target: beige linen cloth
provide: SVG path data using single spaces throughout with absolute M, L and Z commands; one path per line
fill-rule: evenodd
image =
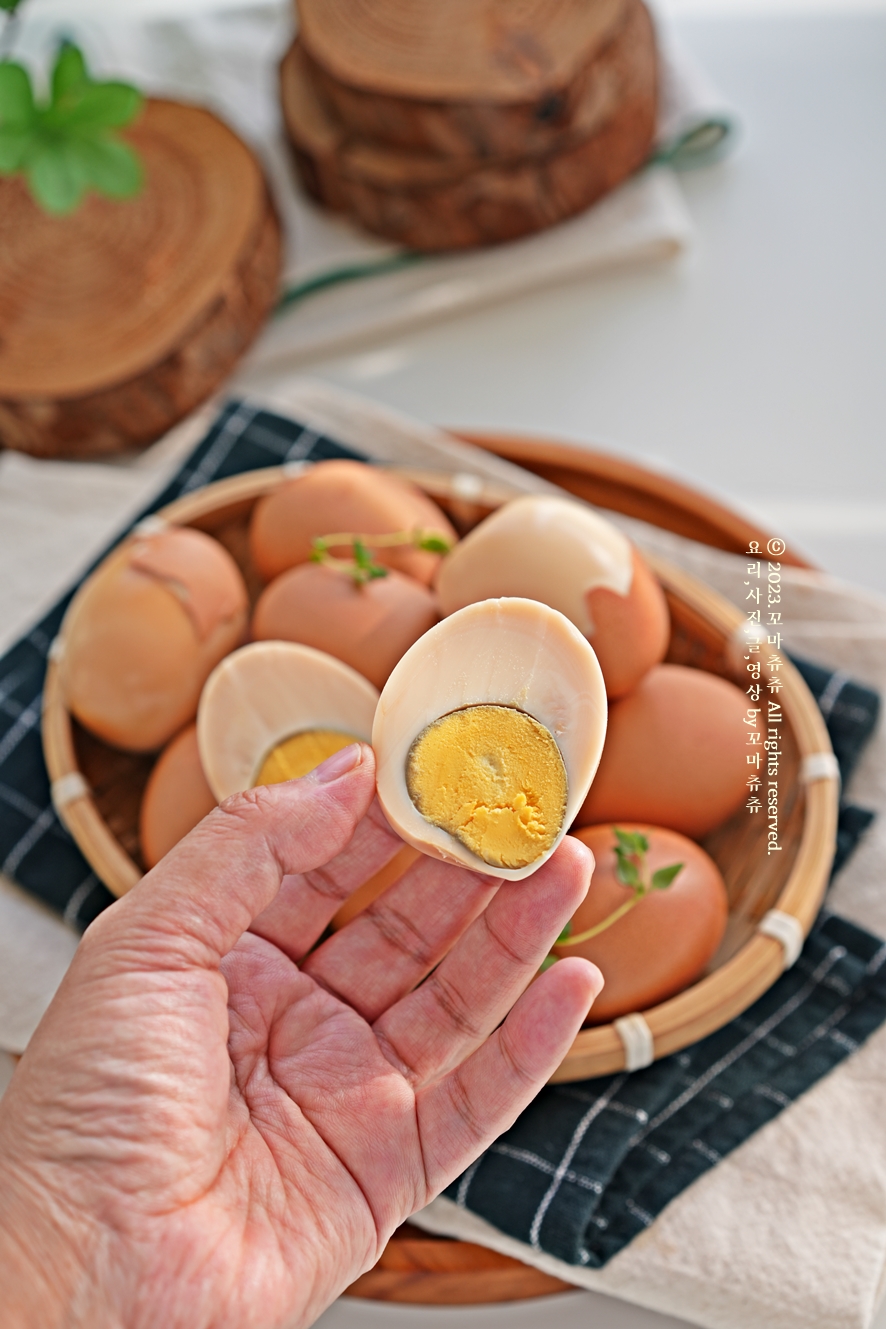
M 572 1268 L 519 1245 L 445 1199 L 436 1200 L 413 1220 L 428 1230 L 465 1237 L 535 1264 L 577 1284 L 715 1329 L 868 1329 L 883 1290 L 886 1265 L 886 1033 L 884 1027 L 849 1059 L 671 1203 L 653 1225 L 598 1272 Z M 7 452 L 0 457 L 0 651 L 48 606 L 121 524 L 149 498 L 204 429 L 211 407 L 133 464 L 110 466 L 39 463 Z M 460 472 L 467 492 L 480 482 L 510 493 L 548 487 L 506 465 L 448 441 L 439 432 L 324 386 L 305 382 L 276 393 L 276 403 L 314 426 L 390 461 Z M 789 647 L 886 692 L 886 601 L 821 574 L 788 569 L 783 575 L 785 636 Z M 71 928 L 0 877 L 0 1048 L 22 1051 L 77 946 Z M 880 730 L 865 755 L 850 789 L 853 800 L 882 813 L 831 890 L 831 908 L 886 937 L 886 735 Z M 712 584 L 727 598 L 742 604 L 745 561 L 626 520 L 631 535 Z M 0 1090 L 10 1062 L 0 1056 Z

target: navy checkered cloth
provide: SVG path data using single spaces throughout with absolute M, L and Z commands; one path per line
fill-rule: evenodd
M 824 912 L 808 938 L 799 961 L 746 1014 L 688 1050 L 638 1072 L 545 1089 L 511 1129 L 449 1188 L 446 1194 L 518 1240 L 575 1265 L 600 1266 L 645 1228 L 672 1198 L 836 1065 L 886 1019 L 886 945 L 855 925 Z M 0 660 L 0 869 L 79 926 L 85 926 L 112 901 L 53 811 L 40 737 L 41 694 L 48 653 L 74 589 Z M 138 519 L 210 481 L 287 461 L 361 455 L 292 421 L 244 403 L 231 402 L 167 488 Z M 797 661 L 824 715 L 845 782 L 876 723 L 879 701 L 876 694 L 841 675 Z M 842 866 L 874 815 L 848 804 L 841 809 L 836 866 Z

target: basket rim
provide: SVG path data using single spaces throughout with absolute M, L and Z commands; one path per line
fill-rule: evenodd
M 778 978 L 787 965 L 784 943 L 757 931 L 725 963 L 670 999 L 638 1013 L 645 1022 L 652 1040 L 653 1060 L 677 1051 L 719 1028 L 753 1004 Z M 58 665 L 66 628 L 63 621 L 49 658 L 44 694 L 42 724 L 44 751 L 57 812 L 81 851 L 115 895 L 125 894 L 143 875 L 104 821 L 77 766 L 70 715 L 62 698 Z M 805 939 L 816 916 L 826 888 L 835 846 L 839 790 L 838 780 L 824 775 L 806 783 L 802 833 L 792 868 L 773 908 L 796 919 Z M 292 467 L 280 466 L 245 473 L 215 482 L 173 501 L 154 515 L 159 521 L 188 524 L 258 499 L 292 475 Z M 666 589 L 701 614 L 726 640 L 735 639 L 745 623 L 741 612 L 703 582 L 654 553 L 643 555 Z M 581 1030 L 551 1080 L 558 1083 L 626 1070 L 628 1050 L 614 1022 Z M 832 751 L 825 723 L 803 678 L 787 660 L 780 666 L 782 707 L 797 742 L 800 758 Z

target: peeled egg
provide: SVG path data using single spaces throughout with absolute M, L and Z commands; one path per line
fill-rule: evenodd
M 251 631 L 255 640 L 279 639 L 303 643 L 325 651 L 355 668 L 379 688 L 383 686 L 393 667 L 408 648 L 440 618 L 436 596 L 423 584 L 395 570 L 357 586 L 348 574 L 326 565 L 304 563 L 278 576 L 264 591 L 255 608 Z
M 167 746 L 158 758 L 147 783 L 140 808 L 139 831 L 142 854 L 147 867 L 151 868 L 216 806 L 216 800 L 206 780 L 200 760 L 197 741 L 196 725 L 192 723 L 185 727 Z
M 425 853 L 506 880 L 520 880 L 537 870 L 554 852 L 583 801 L 598 762 L 606 729 L 605 687 L 596 657 L 584 636 L 559 612 L 530 599 L 502 598 L 470 605 L 446 618 L 417 641 L 395 667 L 381 695 L 373 727 L 378 796 L 390 824 L 405 842 Z
M 717 675 L 675 664 L 656 665 L 641 681 L 635 691 L 611 705 L 606 743 L 594 783 L 576 819 L 580 826 L 607 821 L 642 821 L 668 827 L 694 837 L 704 835 L 736 811 L 746 795 L 748 772 L 747 755 L 753 751 L 747 744 L 746 699 L 738 687 Z
M 665 657 L 669 639 L 669 613 L 662 589 L 626 536 L 591 509 L 565 497 L 532 495 L 515 499 L 499 508 L 458 543 L 442 561 L 436 583 L 443 615 L 492 596 L 516 596 L 536 599 L 562 612 L 593 643 L 611 699 L 629 692 L 650 667 Z
M 659 869 L 682 862 L 682 869 L 667 888 L 652 891 L 597 937 L 573 945 L 554 946 L 559 956 L 577 955 L 592 961 L 601 969 L 605 983 L 590 1012 L 589 1023 L 601 1024 L 632 1012 L 644 1010 L 675 995 L 700 977 L 720 945 L 728 919 L 728 899 L 725 885 L 716 864 L 696 843 L 673 831 L 643 824 L 618 822 L 619 830 L 644 833 L 649 843 L 645 866 L 649 876 Z M 632 891 L 617 879 L 614 828 L 609 824 L 584 828 L 574 834 L 593 851 L 596 865 L 588 894 L 570 922 L 573 937 L 600 923 L 631 898 Z
M 256 505 L 250 527 L 250 547 L 254 565 L 265 580 L 271 580 L 282 572 L 309 559 L 314 538 L 341 533 L 376 535 L 417 530 L 434 531 L 455 542 L 456 534 L 442 510 L 418 488 L 390 472 L 354 460 L 336 459 L 317 463 L 300 476 L 284 484 Z M 372 551 L 376 561 L 430 585 L 440 560 L 440 555 L 406 546 Z M 349 551 L 343 546 L 331 551 L 345 558 Z
M 219 542 L 202 532 L 184 527 L 168 527 L 129 538 L 80 589 L 67 613 L 62 630 L 61 681 L 68 707 L 82 724 L 110 744 L 139 752 L 158 748 L 195 716 L 202 686 L 216 663 L 243 639 L 248 609 L 247 590 L 235 562 Z
M 197 726 L 200 759 L 210 787 L 219 802 L 232 794 L 259 785 L 279 782 L 306 774 L 333 753 L 355 741 L 369 741 L 379 693 L 363 676 L 338 660 L 308 646 L 280 641 L 268 641 L 249 644 L 222 660 L 207 681 L 200 699 Z

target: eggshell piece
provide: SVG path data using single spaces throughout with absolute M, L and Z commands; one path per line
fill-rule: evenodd
M 255 567 L 266 582 L 310 558 L 314 538 L 339 533 L 387 534 L 418 529 L 436 531 L 454 543 L 457 535 L 442 510 L 418 488 L 390 472 L 354 460 L 336 459 L 317 463 L 300 476 L 285 483 L 255 506 L 250 528 L 250 548 Z M 440 561 L 439 554 L 408 547 L 373 550 L 374 559 L 429 586 Z M 341 557 L 349 556 L 346 547 L 332 551 Z
M 602 1024 L 634 1011 L 643 1011 L 677 994 L 701 977 L 720 945 L 728 919 L 728 898 L 723 879 L 715 863 L 697 844 L 674 831 L 643 824 L 618 822 L 619 830 L 642 832 L 650 842 L 646 862 L 649 874 L 675 863 L 683 863 L 683 869 L 666 889 L 653 891 L 597 937 L 573 946 L 554 946 L 556 955 L 577 955 L 593 961 L 602 971 L 605 983 L 590 1012 L 588 1023 Z M 573 936 L 598 924 L 629 899 L 632 891 L 617 880 L 613 825 L 587 827 L 573 834 L 591 848 L 597 862 L 588 894 L 572 919 Z
M 670 618 L 666 601 L 660 585 L 636 550 L 632 550 L 633 575 L 627 596 L 604 586 L 598 586 L 587 592 L 585 597 L 592 628 L 588 635 L 598 656 L 610 699 L 616 699 L 631 691 L 652 666 L 662 661 L 667 652 L 670 636 Z
M 594 782 L 576 820 L 580 826 L 603 822 L 642 821 L 676 830 L 694 838 L 704 835 L 737 810 L 747 793 L 746 699 L 738 687 L 717 675 L 675 664 L 661 664 L 649 671 L 632 693 L 610 704 L 607 740 Z
M 72 602 L 62 627 L 61 684 L 69 709 L 84 726 L 112 745 L 135 751 L 149 751 L 160 747 L 195 716 L 202 685 L 218 661 L 243 640 L 248 610 L 247 590 L 236 564 L 220 543 L 198 530 L 171 527 L 127 540 L 85 583 Z
M 185 727 L 165 748 L 151 772 L 142 800 L 139 819 L 139 832 L 143 858 L 147 867 L 152 868 L 216 806 L 216 800 L 206 780 L 200 760 L 197 741 L 196 725 L 192 723 Z
M 253 786 L 265 757 L 280 741 L 306 730 L 337 730 L 368 742 L 379 693 L 362 675 L 334 658 L 308 646 L 280 641 L 255 642 L 232 653 L 215 668 L 201 695 L 197 721 L 198 746 L 207 781 L 218 801 Z
M 473 604 L 452 614 L 420 638 L 395 667 L 382 693 L 373 727 L 379 800 L 390 823 L 405 842 L 425 853 L 504 880 L 521 880 L 536 871 L 556 849 L 583 800 L 599 760 L 606 728 L 605 687 L 594 652 L 580 632 L 561 614 L 536 600 L 504 598 Z M 532 863 L 519 868 L 492 867 L 446 831 L 424 819 L 411 800 L 406 783 L 407 760 L 414 739 L 434 721 L 461 708 L 485 704 L 511 707 L 529 714 L 553 735 L 562 756 L 568 782 L 564 824 L 550 848 Z
M 537 600 L 561 611 L 591 642 L 599 658 L 609 696 L 621 695 L 667 652 L 669 621 L 664 594 L 642 559 L 621 531 L 587 506 L 571 499 L 535 494 L 510 501 L 488 517 L 456 545 L 441 563 L 436 583 L 443 615 L 492 596 L 520 596 Z
M 254 640 L 284 640 L 298 642 L 322 650 L 355 668 L 379 688 L 383 687 L 394 666 L 410 646 L 440 618 L 436 596 L 423 584 L 396 571 L 357 586 L 349 575 L 327 565 L 304 563 L 280 575 L 265 589 L 256 606 L 251 629 Z

